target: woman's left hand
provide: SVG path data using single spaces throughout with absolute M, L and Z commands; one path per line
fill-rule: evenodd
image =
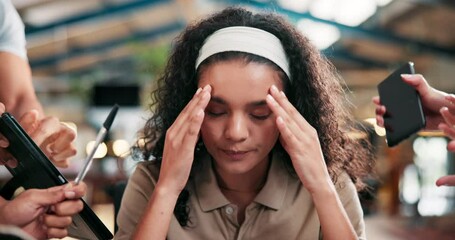
M 270 89 L 270 93 L 267 97 L 267 104 L 276 116 L 276 123 L 280 133 L 280 142 L 289 155 L 291 159 L 296 172 L 305 187 L 312 193 L 320 189 L 324 186 L 330 186 L 332 182 L 327 170 L 320 144 L 317 132 L 306 120 L 288 100 L 284 93 L 280 91 L 273 85 Z

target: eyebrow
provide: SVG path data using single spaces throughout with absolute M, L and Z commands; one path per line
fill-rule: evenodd
M 247 104 L 249 106 L 254 107 L 258 107 L 262 106 L 267 105 L 266 101 L 264 100 L 260 100 L 258 101 L 254 101 Z M 210 101 L 213 102 L 218 103 L 223 105 L 227 105 L 226 101 L 220 97 L 212 96 Z

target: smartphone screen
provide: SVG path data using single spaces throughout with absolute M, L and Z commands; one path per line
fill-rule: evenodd
M 419 94 L 414 88 L 403 81 L 400 74 L 414 74 L 414 65 L 412 62 L 408 62 L 390 75 L 378 85 L 378 90 L 380 98 L 381 104 L 386 107 L 386 113 L 384 116 L 384 123 L 386 131 L 386 137 L 387 145 L 391 147 L 396 145 L 421 129 L 425 126 L 425 117 L 423 111 Z

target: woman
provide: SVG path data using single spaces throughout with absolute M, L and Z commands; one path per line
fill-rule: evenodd
M 362 213 L 355 186 L 362 187 L 361 178 L 370 170 L 369 151 L 345 135 L 348 129 L 347 114 L 342 107 L 342 89 L 333 68 L 305 38 L 281 18 L 271 14 L 254 14 L 244 9 L 229 8 L 190 27 L 179 37 L 159 86 L 155 93 L 154 115 L 146 124 L 144 134 L 146 141 L 143 151 L 145 159 L 157 158 L 139 165 L 128 183 L 117 220 L 119 228 L 115 239 L 198 239 L 316 239 L 322 235 L 326 239 L 356 239 L 365 237 Z

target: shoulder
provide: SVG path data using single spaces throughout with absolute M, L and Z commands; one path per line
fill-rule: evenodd
M 21 18 L 13 5 L 10 0 L 0 0 L 0 51 L 4 51 L 12 53 L 24 59 L 27 59 L 26 54 L 26 43 L 24 29 L 24 25 Z
M 149 161 L 145 161 L 147 162 L 142 162 L 138 163 L 134 172 L 130 180 L 135 181 L 147 180 L 147 182 L 152 182 L 154 186 L 154 183 L 155 185 L 159 175 L 159 169 L 158 164 L 155 163 L 157 162 Z

